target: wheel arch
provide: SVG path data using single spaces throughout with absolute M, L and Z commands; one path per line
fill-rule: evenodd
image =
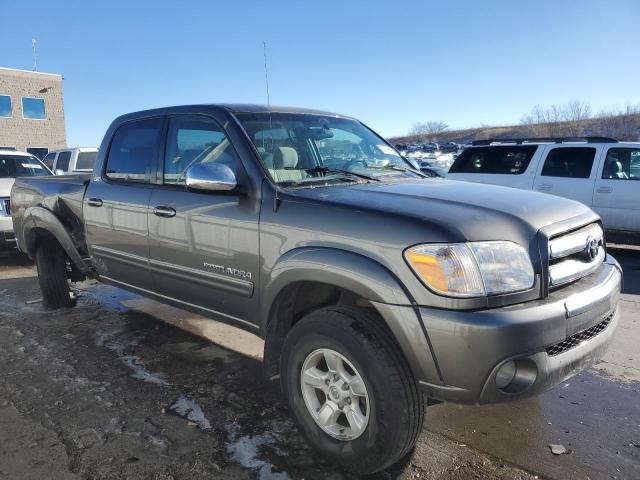
M 22 237 L 24 241 L 19 247 L 31 258 L 35 258 L 35 252 L 38 242 L 47 238 L 54 238 L 61 246 L 69 259 L 78 270 L 83 274 L 87 276 L 92 276 L 89 268 L 85 263 L 79 253 L 73 240 L 59 219 L 49 210 L 40 206 L 29 207 L 25 212 L 22 224 Z
M 395 338 L 412 369 L 418 378 L 424 377 L 425 363 L 432 364 L 430 360 L 426 362 L 416 358 L 415 341 L 428 349 L 424 352 L 428 358 L 430 350 L 421 321 L 413 311 L 414 301 L 399 281 L 388 269 L 371 259 L 355 253 L 331 248 L 304 248 L 292 251 L 282 256 L 265 282 L 261 305 L 261 336 L 265 339 L 264 362 L 264 372 L 267 378 L 276 378 L 279 372 L 281 348 L 288 332 L 299 319 L 314 310 L 331 305 L 346 305 L 375 310 L 390 334 Z M 402 320 L 392 314 L 387 306 L 399 307 L 404 313 Z M 409 328 L 414 336 L 419 338 L 408 341 Z M 428 371 L 435 371 L 433 367 L 426 365 Z

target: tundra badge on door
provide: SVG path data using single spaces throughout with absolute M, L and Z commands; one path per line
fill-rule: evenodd
M 234 268 L 221 265 L 203 262 L 204 269 L 212 270 L 215 272 L 224 274 L 248 280 L 252 280 L 252 273 L 246 271 Z

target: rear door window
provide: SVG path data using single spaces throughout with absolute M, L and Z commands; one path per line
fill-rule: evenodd
M 640 149 L 622 148 L 611 148 L 608 152 L 603 166 L 602 179 L 627 180 L 640 180 Z
M 63 151 L 58 154 L 58 156 L 55 168 L 57 170 L 62 170 L 66 172 L 68 169 L 71 156 L 71 152 L 67 151 Z
M 161 118 L 134 121 L 124 124 L 116 131 L 111 144 L 107 160 L 105 173 L 106 177 L 115 180 L 140 183 L 150 183 L 152 172 L 154 172 L 160 146 L 160 140 L 163 122 Z
M 540 176 L 553 177 L 576 178 L 588 178 L 590 177 L 594 161 L 596 150 L 595 148 L 576 147 L 569 147 L 565 148 L 553 148 L 548 154 Z
M 468 148 L 462 152 L 452 165 L 449 171 L 451 173 L 474 173 L 493 174 L 520 175 L 526 171 L 532 158 L 538 147 L 534 145 L 528 145 L 524 146 L 501 146 Z

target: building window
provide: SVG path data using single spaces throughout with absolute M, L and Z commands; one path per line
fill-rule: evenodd
M 28 153 L 29 153 L 35 156 L 39 159 L 41 160 L 46 156 L 48 152 L 48 148 L 44 147 L 30 147 L 26 149 Z
M 27 97 L 23 97 L 22 100 L 23 117 L 29 119 L 46 119 L 45 108 L 45 103 L 44 99 L 40 98 Z
M 7 95 L 0 95 L 0 117 L 12 117 L 12 106 L 11 97 Z

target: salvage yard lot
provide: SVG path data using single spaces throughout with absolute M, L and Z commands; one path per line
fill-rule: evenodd
M 79 302 L 74 309 L 44 312 L 33 266 L 23 257 L 11 253 L 0 260 L 0 479 L 63 479 L 86 478 L 168 479 L 199 478 L 246 479 L 351 478 L 316 456 L 295 429 L 276 384 L 263 381 L 261 369 L 261 341 L 251 335 L 133 295 L 111 287 L 85 281 L 81 286 Z M 640 249 L 617 248 L 610 251 L 623 264 L 625 278 L 621 323 L 610 352 L 598 366 L 538 397 L 511 404 L 476 407 L 437 405 L 428 408 L 426 426 L 414 454 L 404 465 L 373 478 L 535 478 L 640 478 L 640 353 Z M 554 457 L 548 444 L 562 444 L 571 453 Z

